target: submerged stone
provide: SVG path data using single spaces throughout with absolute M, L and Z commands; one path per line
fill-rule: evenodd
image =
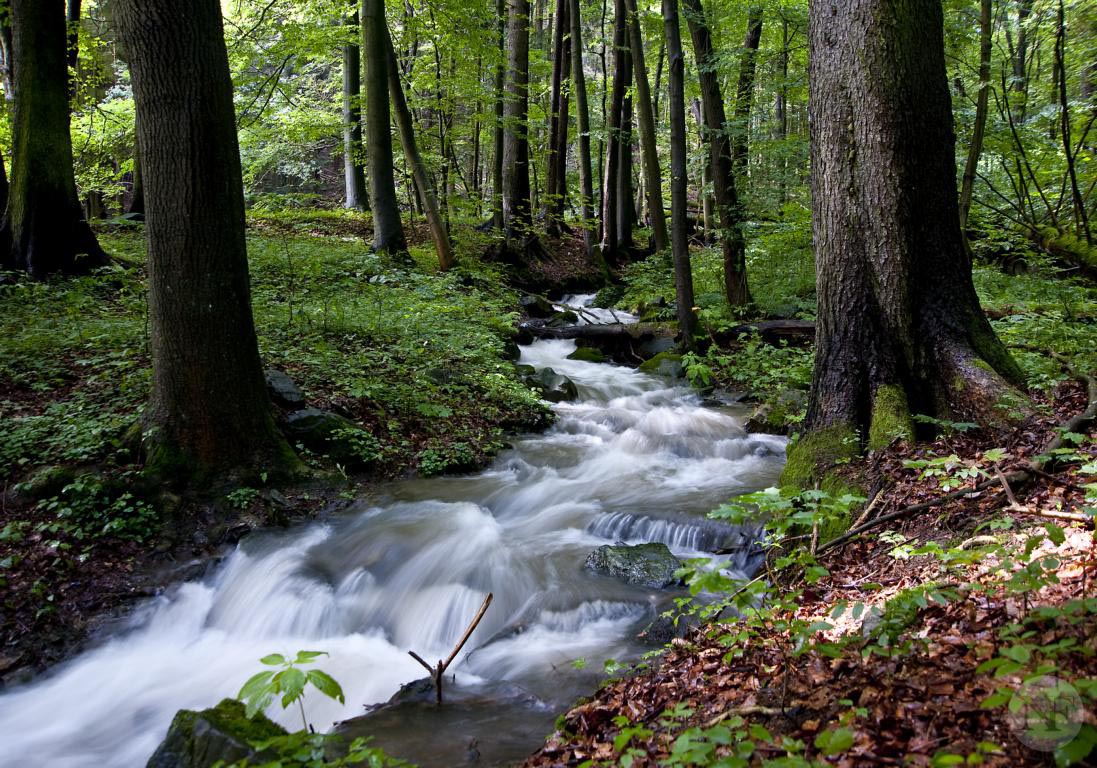
M 648 543 L 637 545 L 603 545 L 591 553 L 586 560 L 586 567 L 596 572 L 619 578 L 628 583 L 656 589 L 660 589 L 679 583 L 675 573 L 682 565 L 664 543 Z
M 245 716 L 244 704 L 232 699 L 225 699 L 215 707 L 200 711 L 180 710 L 176 715 L 164 740 L 148 761 L 147 768 L 210 768 L 219 762 L 230 764 L 243 759 L 261 762 L 274 757 L 259 753 L 251 744 L 287 734 L 285 730 L 260 713 L 250 720 Z
M 601 363 L 606 361 L 606 355 L 599 350 L 589 347 L 578 347 L 575 351 L 568 355 L 567 359 L 572 360 L 576 360 L 595 363 Z

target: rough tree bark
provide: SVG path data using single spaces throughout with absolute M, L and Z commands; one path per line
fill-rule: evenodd
M 394 177 L 394 159 L 390 126 L 388 35 L 385 14 L 384 0 L 363 0 L 361 14 L 362 46 L 366 61 L 367 158 L 369 168 L 370 194 L 374 228 L 374 248 L 378 253 L 385 252 L 398 254 L 407 252 L 407 245 L 400 215 Z
M 407 104 L 404 94 L 395 53 L 387 27 L 384 32 L 387 49 L 389 89 L 395 118 L 407 163 L 411 168 L 414 180 L 420 192 L 424 209 L 441 270 L 449 270 L 453 265 L 453 254 L 446 226 L 439 212 L 437 201 L 431 186 L 426 167 L 419 152 L 416 141 L 412 116 Z
M 1023 375 L 992 330 L 979 305 L 959 227 L 952 118 L 944 57 L 942 8 L 938 0 L 810 0 L 811 189 L 819 303 L 815 368 L 804 435 L 791 451 L 782 483 L 807 488 L 834 459 L 913 435 L 912 412 L 993 426 L 1029 413 L 1028 400 L 1016 389 Z
M 207 481 L 213 478 L 296 472 L 300 465 L 275 426 L 265 387 L 251 312 L 243 192 L 231 83 L 223 34 L 220 4 L 215 0 L 116 0 L 113 4 L 116 28 L 128 51 L 137 111 L 141 114 L 138 137 L 146 176 L 150 340 L 153 362 L 152 394 L 143 422 L 148 471 L 165 479 Z
M 618 217 L 620 210 L 618 199 L 620 188 L 619 180 L 621 161 L 621 130 L 625 96 L 628 85 L 626 77 L 625 54 L 626 31 L 624 0 L 614 0 L 613 69 L 612 88 L 605 114 L 606 140 L 603 171 L 601 217 L 601 252 L 603 259 L 612 260 L 619 247 L 618 239 L 620 232 Z
M 725 295 L 732 308 L 750 303 L 751 297 L 747 281 L 745 258 L 745 242 L 741 227 L 742 215 L 734 174 L 721 87 L 714 65 L 714 48 L 701 0 L 683 0 L 682 5 L 685 11 L 698 65 L 703 111 L 710 149 L 710 162 L 715 202 L 720 229 L 719 238 L 723 254 Z
M 575 88 L 577 127 L 578 133 L 581 198 L 580 203 L 585 251 L 589 257 L 593 251 L 593 177 L 591 159 L 590 119 L 585 74 L 583 66 L 582 27 L 579 0 L 570 0 L 569 20 L 571 28 L 572 75 Z
M 668 94 L 671 135 L 671 181 L 672 213 L 671 238 L 676 288 L 677 315 L 682 343 L 688 348 L 692 348 L 696 325 L 691 267 L 688 245 L 687 152 L 684 90 L 684 57 L 682 49 L 678 5 L 678 0 L 662 0 L 668 62 Z
M 508 22 L 507 26 L 508 60 L 504 109 L 503 186 L 503 211 L 507 238 L 525 240 L 531 233 L 532 219 L 528 135 L 528 89 L 530 5 L 528 0 L 508 0 Z
M 67 46 L 65 5 L 37 0 L 11 0 L 13 85 L 15 97 L 12 126 L 12 148 L 13 162 L 7 207 L 1 227 L 0 241 L 12 244 L 0 256 L 0 265 L 27 272 L 37 280 L 54 273 L 79 274 L 108 262 L 83 215 L 75 183 L 69 119 Z
M 636 108 L 640 130 L 640 139 L 645 190 L 652 234 L 652 244 L 656 253 L 665 250 L 668 245 L 668 240 L 662 191 L 661 168 L 659 162 L 656 138 L 655 119 L 643 47 L 643 42 L 636 0 L 626 0 L 626 7 L 629 17 L 629 38 L 636 90 Z
M 369 199 L 366 190 L 365 172 L 362 163 L 362 128 L 360 99 L 361 81 L 361 62 L 360 45 L 356 42 L 346 42 L 342 48 L 343 88 L 342 116 L 343 122 L 345 194 L 345 208 L 362 211 L 369 210 Z M 358 0 L 354 0 L 354 11 L 344 22 L 351 29 L 352 40 L 360 39 Z

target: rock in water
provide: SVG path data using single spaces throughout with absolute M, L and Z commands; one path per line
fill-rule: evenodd
M 245 715 L 244 704 L 232 699 L 225 699 L 215 707 L 200 711 L 180 710 L 174 718 L 167 735 L 147 763 L 147 768 L 210 768 L 219 761 L 230 764 L 245 758 L 261 762 L 274 757 L 258 754 L 250 744 L 286 734 L 285 730 L 260 713 L 250 720 Z
M 679 583 L 679 579 L 675 577 L 675 571 L 683 565 L 663 543 L 648 543 L 634 546 L 620 544 L 601 546 L 590 554 L 586 561 L 586 567 L 596 572 L 619 578 L 628 583 L 646 587 L 660 589 Z
M 520 308 L 531 318 L 549 318 L 556 314 L 556 309 L 551 303 L 541 297 L 529 295 L 522 295 L 519 300 Z
M 287 406 L 298 406 L 304 404 L 305 398 L 301 391 L 287 374 L 275 369 L 267 369 L 264 373 L 266 385 L 269 395 L 276 403 Z
M 550 368 L 543 368 L 533 375 L 526 378 L 527 384 L 532 387 L 541 391 L 543 399 L 553 403 L 573 400 L 578 397 L 578 389 L 572 380 Z

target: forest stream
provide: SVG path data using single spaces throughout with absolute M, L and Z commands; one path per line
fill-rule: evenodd
M 645 590 L 583 568 L 588 554 L 603 543 L 664 542 L 682 559 L 728 548 L 725 567 L 744 573 L 753 565 L 749 535 L 706 519 L 704 514 L 732 495 L 773 485 L 784 463 L 784 438 L 743 432 L 744 406 L 706 401 L 686 387 L 625 367 L 567 359 L 576 342 L 544 339 L 522 347 L 520 363 L 552 368 L 576 382 L 579 399 L 556 405 L 557 423 L 545 433 L 519 437 L 483 472 L 464 476 L 407 480 L 383 486 L 321 523 L 253 534 L 206 579 L 180 584 L 138 610 L 116 635 L 36 681 L 0 697 L 0 766 L 128 767 L 145 765 L 178 708 L 202 709 L 236 693 L 266 654 L 309 649 L 330 653 L 316 664 L 338 680 L 346 693 L 345 707 L 313 691 L 303 701 L 310 722 L 356 735 L 371 734 L 390 753 L 426 766 L 489 765 L 518 760 L 538 747 L 559 712 L 598 683 L 604 659 L 630 660 L 649 649 L 635 638 L 681 592 Z M 366 706 L 386 701 L 404 684 L 425 676 L 409 649 L 432 661 L 447 655 L 490 590 L 495 600 L 447 678 L 447 704 L 410 703 L 364 716 Z M 291 728 L 300 727 L 300 712 L 273 706 L 270 716 Z M 589 309 L 583 316 L 611 322 L 608 312 Z M 586 306 L 590 295 L 567 300 Z

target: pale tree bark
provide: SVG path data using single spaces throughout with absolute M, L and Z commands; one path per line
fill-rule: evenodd
M 109 261 L 84 217 L 75 183 L 69 116 L 65 6 L 40 0 L 11 0 L 12 28 L 11 62 L 13 66 L 14 104 L 12 126 L 12 148 L 13 162 L 7 207 L 0 230 L 0 241 L 12 245 L 0 255 L 0 263 L 8 268 L 25 271 L 38 280 L 54 273 L 82 274 Z
M 352 42 L 345 43 L 342 48 L 343 100 L 342 108 L 344 152 L 345 208 L 362 211 L 370 210 L 362 159 L 361 82 L 361 66 L 359 18 L 357 0 L 354 0 L 354 11 L 345 21 L 345 25 L 351 28 Z
M 575 89 L 577 129 L 578 133 L 580 182 L 581 194 L 580 207 L 585 251 L 589 257 L 593 251 L 593 176 L 591 158 L 590 118 L 585 75 L 583 64 L 582 27 L 579 0 L 570 0 L 569 19 L 571 28 L 572 74 Z
M 394 177 L 394 159 L 390 126 L 388 34 L 385 13 L 384 0 L 362 0 L 361 20 L 363 51 L 366 58 L 366 98 L 367 152 L 374 230 L 373 246 L 376 251 L 397 254 L 407 253 L 407 245 L 399 210 Z
M 217 0 L 117 0 L 112 4 L 116 28 L 127 49 L 139 119 L 138 139 L 146 177 L 150 343 L 153 361 L 152 396 L 143 423 L 147 471 L 166 480 L 208 482 L 213 478 L 251 479 L 266 471 L 273 476 L 294 473 L 301 467 L 274 424 L 264 382 L 251 311 L 243 191 L 230 75 L 223 35 L 221 9 Z
M 878 448 L 913 435 L 912 412 L 993 426 L 1031 413 L 1027 399 L 1014 387 L 1023 377 L 980 309 L 959 227 L 952 119 L 944 56 L 942 8 L 937 0 L 812 0 L 810 7 L 811 188 L 819 302 L 814 376 L 803 437 L 790 452 L 783 483 L 805 488 L 818 481 L 826 465 L 863 447 Z
M 506 93 L 504 108 L 503 186 L 503 205 L 505 228 L 508 239 L 526 239 L 531 235 L 532 219 L 528 134 L 528 97 L 530 0 L 508 0 L 508 22 L 507 26 L 508 54 Z
M 678 7 L 678 0 L 662 0 L 668 62 L 668 95 L 671 137 L 671 200 L 672 210 L 671 239 L 675 278 L 677 314 L 681 339 L 684 346 L 692 349 L 696 326 L 696 320 L 690 258 L 688 246 L 687 153 L 684 89 L 684 57 L 682 48 Z
M 414 181 L 420 192 L 424 210 L 441 270 L 449 270 L 453 265 L 453 253 L 445 223 L 439 212 L 437 201 L 431 187 L 426 167 L 419 152 L 416 141 L 412 116 L 407 104 L 403 90 L 397 61 L 388 28 L 384 31 L 387 48 L 389 89 L 394 115 L 407 163 L 411 168 Z
M 716 210 L 720 228 L 719 237 L 723 255 L 725 295 L 730 306 L 737 307 L 751 303 L 746 271 L 745 258 L 746 247 L 742 227 L 742 211 L 735 180 L 721 87 L 714 67 L 715 55 L 711 37 L 701 0 L 683 0 L 682 6 L 685 10 L 698 65 L 702 104 L 710 150 L 710 162 Z
M 652 236 L 652 244 L 656 253 L 665 250 L 668 245 L 668 240 L 662 191 L 662 177 L 657 148 L 655 119 L 644 54 L 642 37 L 636 0 L 626 0 L 626 9 L 629 15 L 629 36 L 636 90 L 636 107 L 640 131 L 642 162 L 646 198 Z

